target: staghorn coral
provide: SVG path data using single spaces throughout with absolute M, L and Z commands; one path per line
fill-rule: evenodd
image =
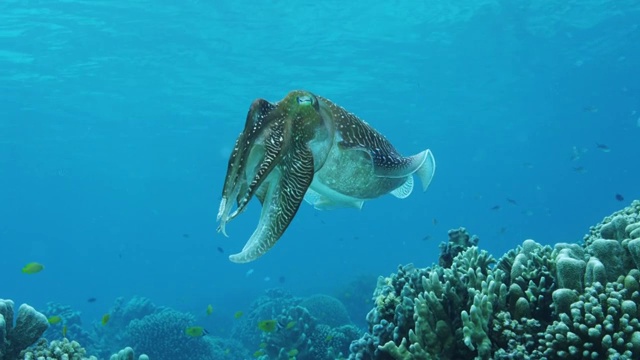
M 38 312 L 32 307 L 24 303 L 19 307 L 14 327 L 13 320 L 14 316 L 13 301 L 0 299 L 0 359 L 5 360 L 9 360 L 17 358 L 22 351 L 36 342 L 47 329 L 49 325 L 47 319 L 43 314 Z

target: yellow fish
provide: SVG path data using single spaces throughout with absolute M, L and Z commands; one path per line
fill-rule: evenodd
M 52 316 L 47 319 L 49 324 L 54 325 L 55 325 L 61 322 L 62 320 L 61 316 L 55 315 L 56 316 Z
M 201 326 L 193 326 L 185 329 L 185 334 L 191 337 L 201 337 L 208 334 L 208 331 Z
M 267 343 L 265 342 L 261 342 L 259 345 L 259 347 L 263 349 L 267 347 Z
M 101 324 L 104 326 L 109 322 L 110 318 L 110 314 L 106 313 L 108 314 L 103 315 L 101 320 Z
M 266 353 L 262 350 L 256 350 L 258 351 L 254 352 L 253 357 L 257 358 L 265 354 Z
M 212 314 L 213 312 L 213 308 L 211 304 L 209 304 L 206 309 L 206 315 L 208 316 Z
M 258 322 L 258 328 L 261 330 L 265 332 L 272 332 L 276 330 L 277 328 L 277 321 L 275 320 L 265 320 Z
M 67 325 L 63 325 L 62 330 L 62 337 L 65 338 L 67 333 L 68 327 L 67 329 Z
M 43 270 L 45 266 L 41 264 L 36 262 L 32 262 L 25 265 L 22 269 L 22 273 L 27 274 L 34 274 L 39 272 Z
M 237 319 L 238 319 L 242 317 L 243 316 L 243 312 L 241 311 L 237 311 L 236 313 L 235 311 L 234 318 Z
M 287 323 L 285 328 L 288 330 L 292 328 L 296 325 L 296 321 L 291 321 Z
M 287 353 L 289 356 L 290 357 L 294 357 L 300 352 L 296 349 L 292 349 Z

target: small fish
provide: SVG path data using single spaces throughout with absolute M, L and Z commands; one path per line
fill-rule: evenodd
M 259 345 L 259 347 L 263 349 L 267 347 L 268 344 L 265 342 L 261 342 Z
M 110 318 L 110 314 L 109 313 L 102 315 L 101 322 L 102 326 L 104 326 L 109 322 Z
M 61 322 L 62 321 L 62 317 L 57 315 L 53 315 L 55 316 L 50 316 L 47 320 L 49 324 L 54 325 L 55 325 Z
M 507 230 L 507 227 L 501 227 L 500 230 L 500 234 L 505 234 Z
M 201 326 L 191 326 L 193 327 L 188 327 L 185 329 L 185 333 L 187 336 L 194 337 L 200 337 L 204 336 L 208 334 L 208 331 Z
M 495 211 L 500 209 L 500 205 L 496 205 L 494 206 L 489 209 Z
M 596 143 L 596 147 L 602 151 L 606 153 L 610 152 L 612 150 L 605 144 Z
M 298 355 L 299 351 L 298 350 L 294 348 L 295 349 L 292 349 L 287 353 L 289 357 L 296 357 L 294 356 Z
M 327 335 L 325 339 L 326 342 L 330 342 L 333 338 L 333 335 Z
M 272 279 L 268 276 L 267 276 L 263 279 L 265 282 L 268 282 Z
M 513 205 L 518 205 L 516 200 L 509 198 L 505 199 L 508 200 L 506 201 Z
M 278 280 L 280 284 L 281 282 L 281 284 L 285 283 L 286 279 L 284 276 L 280 276 Z
M 292 329 L 296 324 L 296 321 L 291 321 L 286 324 L 285 329 L 290 330 L 288 329 Z
M 586 172 L 586 169 L 582 166 L 576 166 L 578 167 L 573 167 L 573 171 L 581 174 Z
M 208 316 L 212 314 L 213 312 L 213 306 L 210 304 L 209 304 L 206 309 L 206 315 Z
M 27 274 L 35 274 L 43 270 L 44 268 L 45 267 L 41 264 L 36 262 L 32 262 L 25 265 L 22 269 L 22 273 Z
M 224 249 L 223 248 L 218 246 L 217 249 L 218 252 L 223 253 L 224 253 Z
M 190 234 L 186 233 L 182 234 L 182 237 L 185 238 L 189 238 L 190 236 Z
M 528 169 L 529 169 L 533 168 L 533 164 L 529 162 L 525 162 L 521 165 L 524 167 Z
M 624 199 L 623 195 L 622 195 L 618 193 L 616 194 L 615 195 L 615 199 L 618 201 L 624 201 Z
M 260 350 L 258 350 L 253 353 L 253 357 L 255 358 L 262 357 L 260 356 L 265 355 L 265 353 L 261 348 Z
M 94 297 L 90 297 L 92 298 L 89 298 L 88 297 L 87 302 L 92 303 L 96 302 L 98 300 Z
M 63 325 L 62 330 L 62 337 L 65 338 L 67 333 L 68 327 L 67 329 L 67 325 Z
M 431 235 L 425 235 L 422 239 L 422 241 L 427 241 L 431 239 Z
M 253 274 L 254 270 L 252 267 L 251 269 L 250 269 L 245 273 L 245 277 L 248 277 Z
M 438 220 L 435 218 L 433 218 L 432 221 L 432 223 L 434 226 L 438 224 Z
M 594 113 L 598 112 L 598 108 L 594 106 L 591 105 L 583 107 L 583 111 L 585 112 Z
M 275 331 L 278 327 L 278 322 L 275 320 L 271 319 L 269 320 L 265 320 L 259 321 L 257 327 L 261 330 L 265 332 L 271 332 Z
M 243 312 L 241 311 L 236 311 L 234 314 L 234 318 L 237 319 L 241 318 L 243 316 Z

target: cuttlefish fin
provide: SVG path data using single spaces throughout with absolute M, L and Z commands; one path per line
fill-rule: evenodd
M 390 192 L 392 193 L 391 194 L 397 198 L 402 199 L 406 198 L 412 193 L 414 185 L 413 176 L 409 176 L 405 182 L 399 187 Z
M 424 160 L 420 166 L 415 173 L 421 181 L 423 191 L 426 191 L 432 180 L 435 172 L 436 166 L 435 159 L 431 151 L 428 149 L 417 155 L 424 154 Z
M 262 197 L 262 210 L 258 226 L 245 245 L 240 253 L 229 256 L 230 261 L 238 263 L 246 263 L 257 259 L 269 250 L 277 242 L 291 222 L 297 212 L 307 190 L 312 182 L 314 174 L 314 162 L 311 150 L 303 142 L 296 142 L 292 148 L 283 157 L 282 161 L 272 173 L 272 177 L 262 185 L 267 188 L 263 195 L 260 191 L 257 196 Z
M 375 175 L 379 176 L 395 178 L 409 176 L 414 174 L 418 176 L 422 184 L 423 191 L 426 191 L 434 176 L 436 166 L 434 157 L 429 149 L 427 149 L 413 156 L 402 158 L 398 161 L 393 163 L 389 166 L 374 166 L 374 171 Z M 405 186 L 413 188 L 413 183 L 408 184 L 405 182 L 401 187 L 397 189 L 399 194 L 402 194 L 409 189 L 399 189 Z M 411 191 L 405 196 L 405 197 L 409 195 Z M 398 194 L 393 194 L 397 196 Z

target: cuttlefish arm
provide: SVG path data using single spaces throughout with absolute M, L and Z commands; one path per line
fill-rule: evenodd
M 283 158 L 277 169 L 272 172 L 268 181 L 264 183 L 266 190 L 262 199 L 262 210 L 258 226 L 239 254 L 230 255 L 229 260 L 238 263 L 246 263 L 257 259 L 273 247 L 292 221 L 296 214 L 307 190 L 312 182 L 314 174 L 314 163 L 312 153 L 306 145 L 300 142 L 296 142 L 293 147 Z
M 302 91 L 295 91 L 290 93 L 281 101 L 273 105 L 263 100 L 254 101 L 249 112 L 243 133 L 239 136 L 230 159 L 218 216 L 219 224 L 218 231 L 225 233 L 225 225 L 244 210 L 251 199 L 256 195 L 262 204 L 262 212 L 258 226 L 240 253 L 230 256 L 230 260 L 236 262 L 247 262 L 255 260 L 271 248 L 283 234 L 295 215 L 305 194 L 313 179 L 315 172 L 325 159 L 332 142 L 332 129 L 329 118 L 321 114 L 318 101 L 315 95 Z M 233 199 L 237 205 L 234 211 Z
M 249 110 L 245 124 L 245 128 L 238 137 L 231 155 L 228 162 L 227 174 L 223 188 L 222 197 L 217 215 L 217 219 L 220 223 L 217 230 L 227 236 L 225 227 L 227 222 L 234 218 L 243 210 L 239 206 L 241 199 L 245 197 L 248 186 L 245 174 L 247 170 L 248 159 L 255 143 L 260 137 L 264 136 L 264 132 L 268 127 L 269 120 L 268 116 L 276 106 L 263 99 L 259 99 L 254 101 Z M 232 200 L 235 200 L 238 208 L 231 214 L 234 205 Z

